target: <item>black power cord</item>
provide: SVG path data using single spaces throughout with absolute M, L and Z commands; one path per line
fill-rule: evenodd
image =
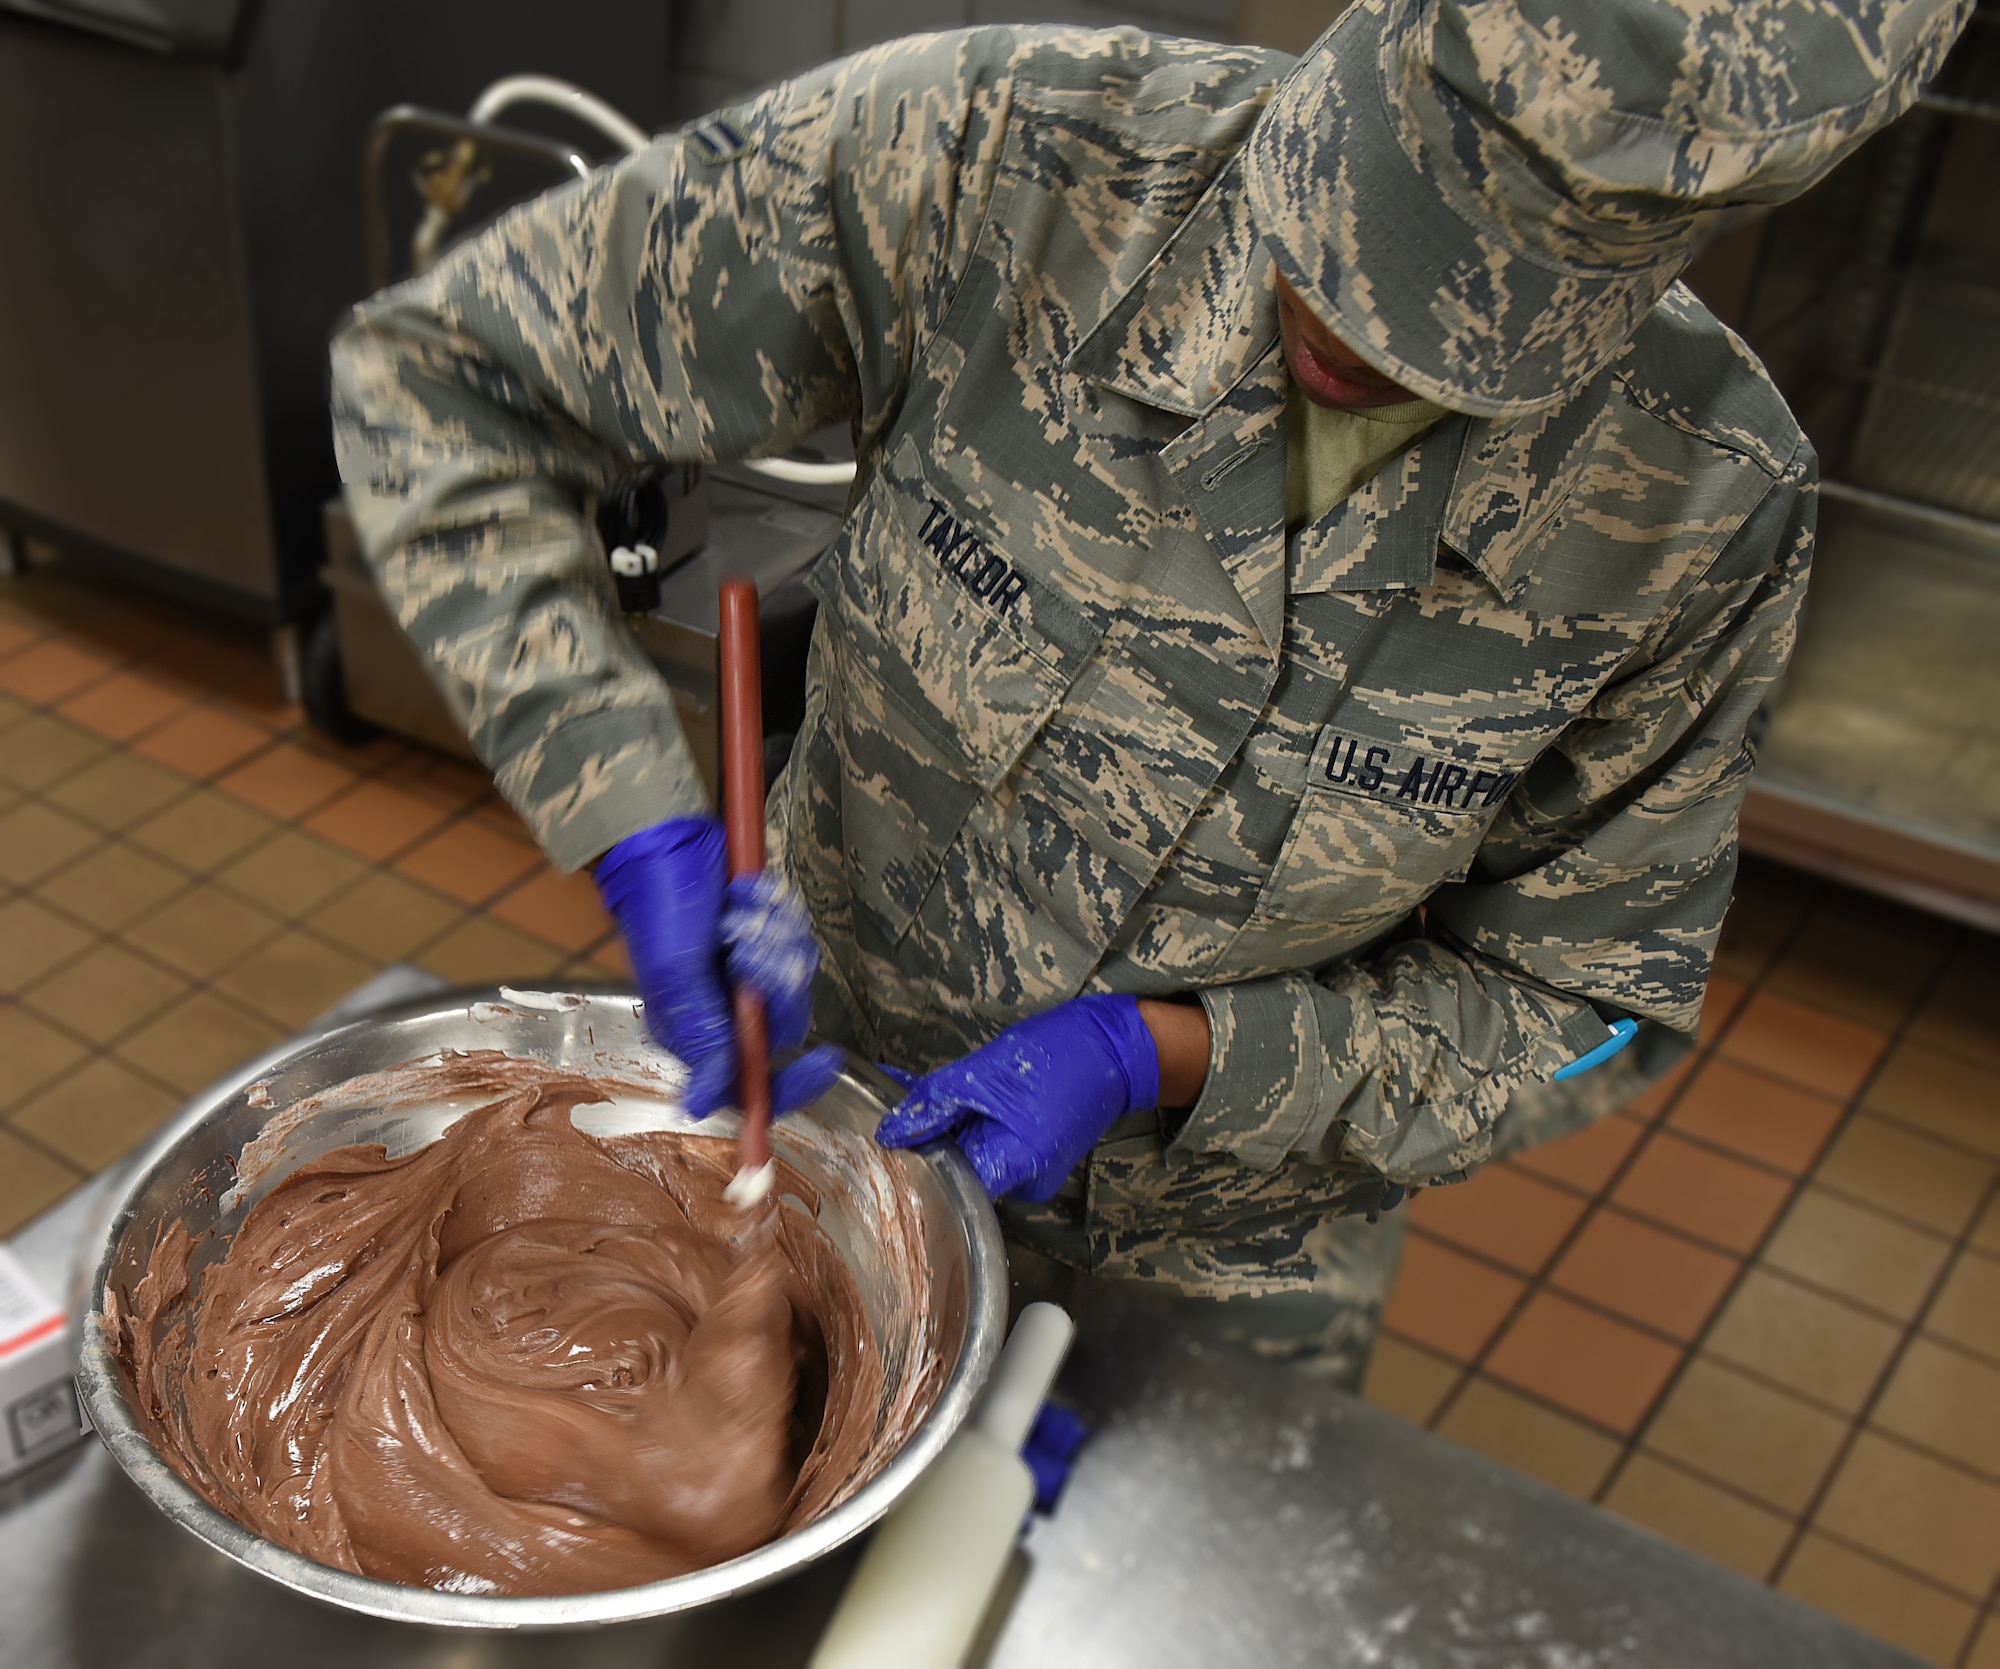
M 658 471 L 652 471 L 629 477 L 615 485 L 600 502 L 595 520 L 606 550 L 621 608 L 628 613 L 650 613 L 659 606 L 663 573 L 659 553 L 664 545 L 669 523 L 669 505 L 665 479 Z

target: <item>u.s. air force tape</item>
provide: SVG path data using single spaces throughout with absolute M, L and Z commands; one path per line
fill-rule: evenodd
M 1442 811 L 1475 811 L 1497 806 L 1517 781 L 1518 770 L 1499 764 L 1441 757 L 1408 746 L 1359 735 L 1333 724 L 1323 728 L 1315 748 L 1309 779 L 1311 788 Z

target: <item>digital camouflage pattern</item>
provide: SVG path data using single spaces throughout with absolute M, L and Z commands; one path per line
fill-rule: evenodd
M 1347 1282 L 1334 1216 L 1480 1165 L 1508 1100 L 1608 1037 L 1602 1009 L 1691 1032 L 1731 882 L 1749 719 L 1790 650 L 1812 544 L 1813 457 L 1750 354 L 1678 287 L 1571 398 L 1521 419 L 1450 418 L 1288 542 L 1284 526 L 1286 372 L 1278 352 L 1272 264 L 1242 187 L 1242 148 L 1288 59 L 1136 33 L 996 28 L 897 42 L 793 81 L 515 212 L 423 276 L 367 304 L 335 345 L 336 436 L 351 503 L 382 590 L 447 687 L 502 788 L 558 863 L 576 868 L 630 832 L 702 803 L 667 693 L 622 625 L 583 499 L 638 464 L 772 453 L 831 420 L 852 423 L 862 470 L 846 526 L 819 565 L 806 725 L 772 800 L 773 856 L 805 894 L 826 953 L 821 1028 L 866 1054 L 925 1070 L 1083 989 L 1201 995 L 1216 1039 L 1205 1094 L 1186 1118 L 1119 1127 L 1049 1207 L 1012 1209 L 1015 1230 L 1079 1263 L 1200 1293 L 1274 1297 Z
M 1010 1262 L 1018 1303 L 1043 1296 L 1076 1312 L 1094 1287 L 1109 1286 L 1123 1296 L 1169 1292 L 1179 1297 L 1178 1320 L 1192 1335 L 1250 1348 L 1334 1384 L 1359 1389 L 1401 1263 L 1406 1219 L 1395 1205 L 1403 1190 L 1360 1182 L 1349 1167 L 1329 1176 L 1330 1187 L 1306 1191 L 1278 1209 L 1242 1218 L 1220 1213 L 1198 1187 L 1168 1196 L 1140 1194 L 1151 1221 L 1138 1220 L 1114 1240 L 1100 1217 L 1093 1234 L 1078 1200 L 1052 1208 L 1002 1201 L 1014 1242 Z M 1689 1036 L 1647 1021 L 1632 1044 L 1598 1068 L 1570 1080 L 1518 1086 L 1494 1127 L 1490 1157 L 1498 1160 L 1580 1131 L 1653 1085 L 1692 1049 Z M 1146 1176 L 1150 1167 L 1148 1119 L 1142 1114 L 1110 1133 L 1090 1177 Z M 1197 1202 L 1197 1221 L 1170 1215 L 1178 1231 L 1162 1233 L 1157 1222 L 1164 1208 L 1190 1197 Z M 1023 1245 L 1040 1248 L 1042 1257 L 1022 1256 Z
M 1914 101 L 1973 12 L 1972 0 L 1357 0 L 1295 68 L 1247 148 L 1246 175 L 1253 211 L 1288 279 L 1319 318 L 1390 377 L 1456 410 L 1500 416 L 1562 399 L 1612 359 L 1684 266 L 1700 239 L 1742 212 L 1793 198 Z
M 1354 1390 L 1360 1387 L 1399 1264 L 1404 1241 L 1405 1213 L 1393 1210 L 1376 1216 L 1341 1215 L 1308 1224 L 1304 1235 L 1312 1249 L 1283 1280 L 1272 1280 L 1264 1269 L 1253 1269 L 1251 1282 L 1176 1288 L 1146 1276 L 1092 1273 L 1012 1238 L 1009 1248 L 1010 1285 L 1015 1309 L 1038 1299 L 1059 1304 L 1081 1319 L 1097 1306 L 1117 1308 L 1129 1303 L 1170 1304 L 1182 1332 L 1195 1342 L 1234 1345 L 1292 1364 L 1298 1371 Z

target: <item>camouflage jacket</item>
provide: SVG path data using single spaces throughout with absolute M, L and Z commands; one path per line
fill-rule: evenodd
M 770 454 L 832 420 L 852 423 L 862 470 L 845 528 L 820 563 L 807 725 L 771 803 L 775 851 L 808 899 L 828 957 L 823 1024 L 864 1051 L 923 1068 L 1085 988 L 1201 995 L 1215 1038 L 1206 1093 L 1185 1120 L 1105 1144 L 1089 1176 L 1093 1214 L 1284 1212 L 1343 1173 L 1422 1181 L 1476 1165 L 1507 1097 L 1605 1039 L 1611 1010 L 1692 1030 L 1730 889 L 1749 720 L 1789 652 L 1811 552 L 1813 456 L 1755 359 L 1682 288 L 1673 290 L 1605 373 L 1533 418 L 1445 421 L 1320 520 L 1285 536 L 1285 394 L 1270 263 L 1248 218 L 1232 160 L 1288 59 L 1116 31 L 993 28 L 897 42 L 787 83 L 517 211 L 431 272 L 366 304 L 335 345 L 337 442 L 353 508 L 382 589 L 463 714 L 473 741 L 557 863 L 575 868 L 633 830 L 703 803 L 667 694 L 620 622 L 582 499 L 641 462 Z

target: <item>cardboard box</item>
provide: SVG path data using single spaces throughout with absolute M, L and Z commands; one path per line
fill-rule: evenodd
M 74 1389 L 75 1360 L 67 1314 L 52 1296 L 44 1291 L 18 1257 L 0 1245 L 0 1479 L 4 1479 L 62 1451 L 88 1432 Z

